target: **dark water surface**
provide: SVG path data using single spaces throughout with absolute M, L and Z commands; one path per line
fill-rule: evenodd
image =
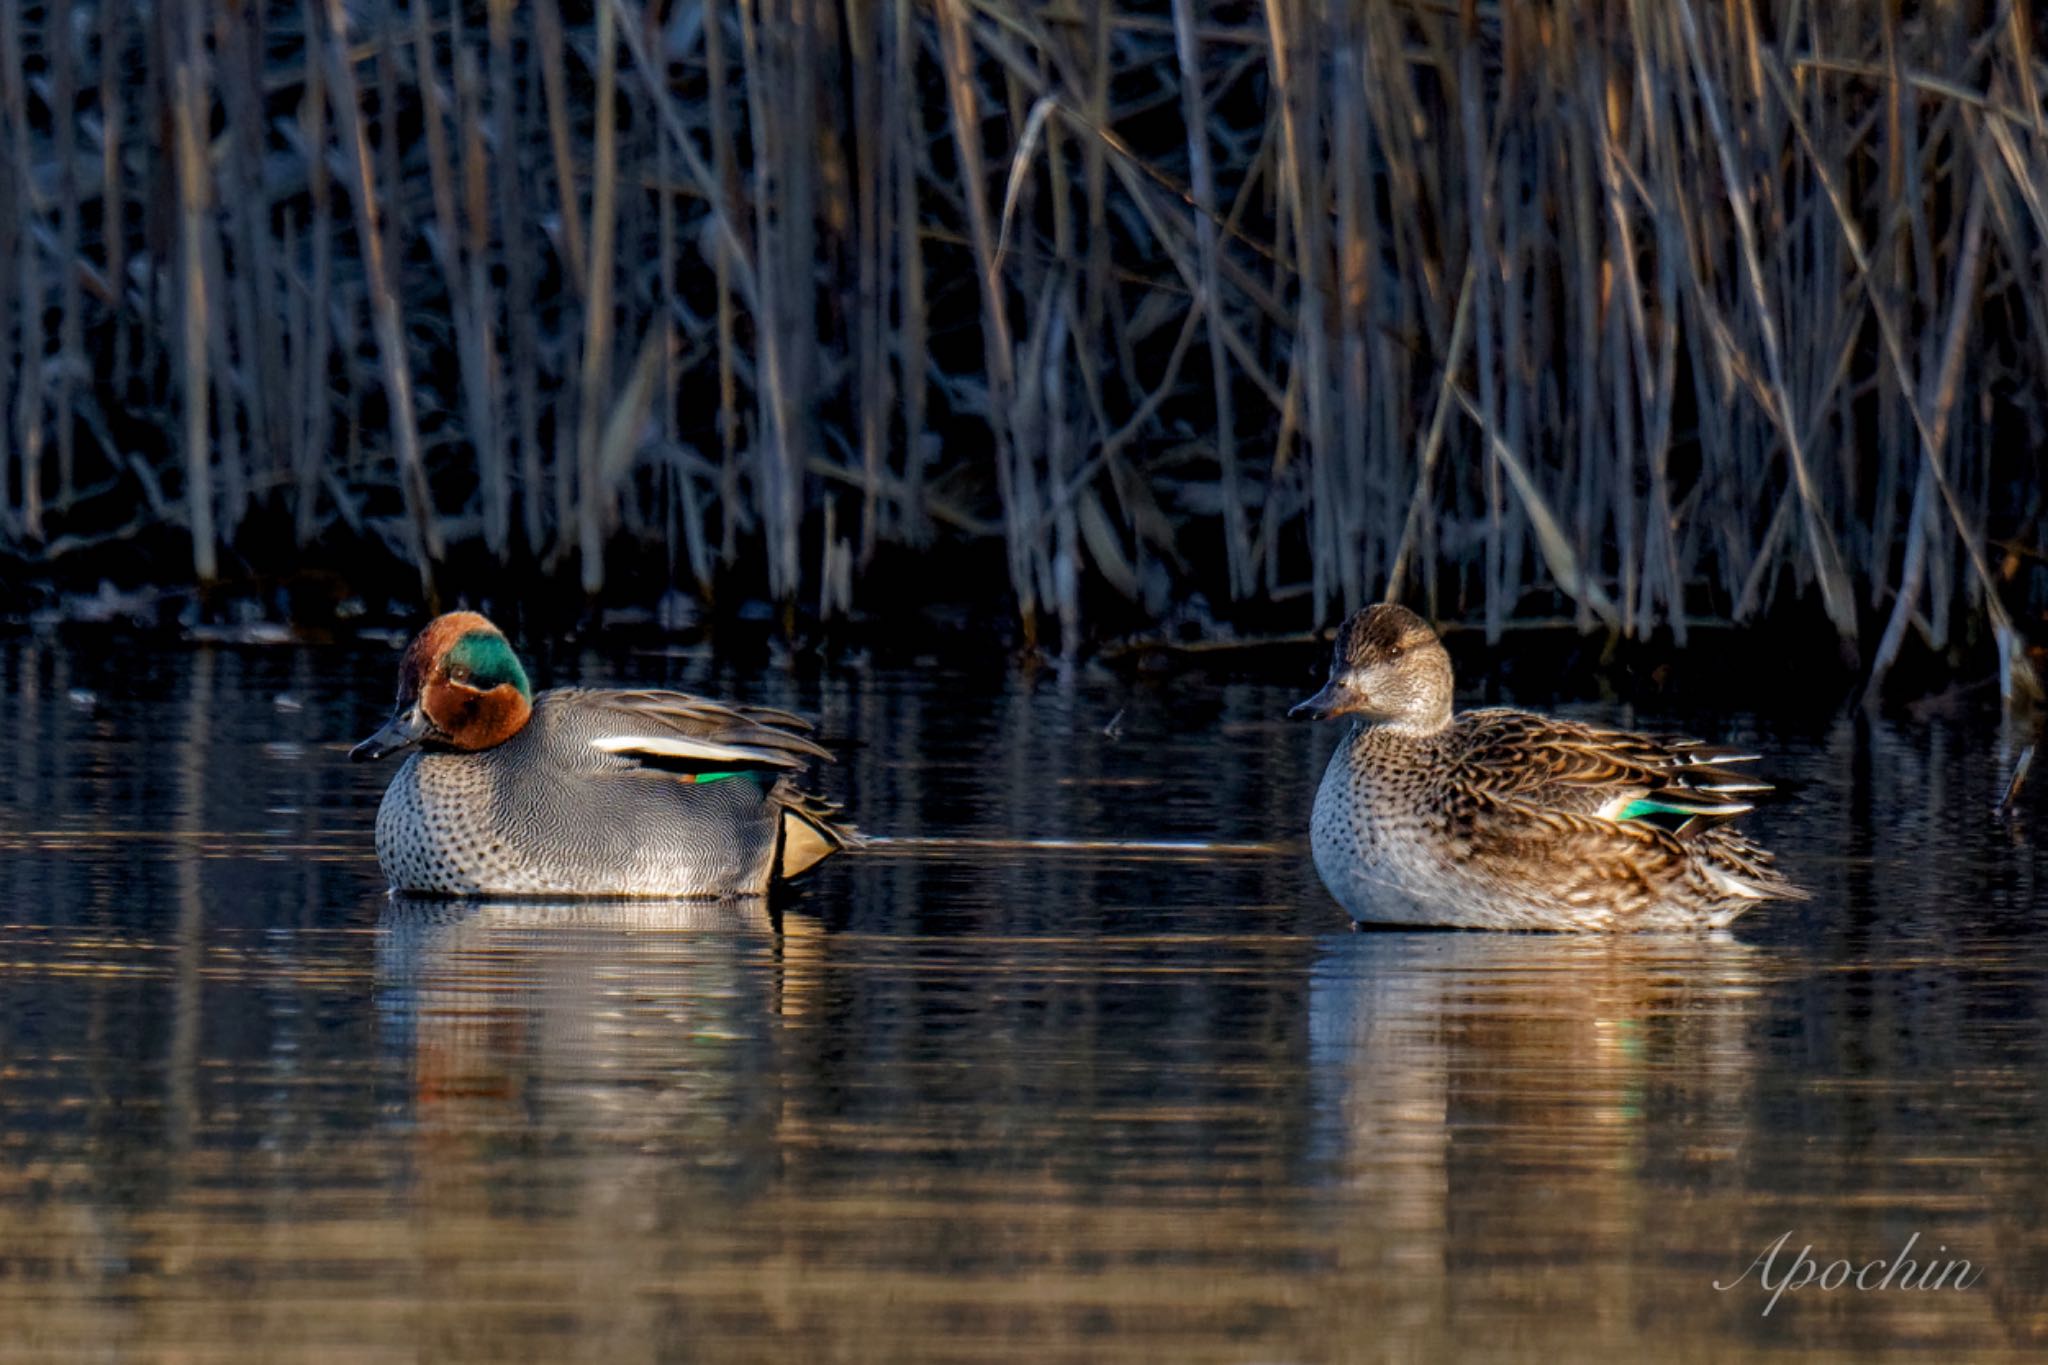
M 12 740 L 0 743 L 0 1357 L 651 1359 L 1711 1359 L 1801 1351 L 1859 1360 L 1895 1348 L 1943 1359 L 2019 1356 L 2048 1347 L 2048 892 L 2034 800 L 2011 828 L 1990 819 L 2013 740 L 1974 703 L 1873 723 L 1571 706 L 1571 713 L 1761 744 L 1796 797 L 1751 819 L 1816 900 L 1758 911 L 1723 938 L 1609 942 L 1535 936 L 1349 931 L 1306 858 L 1306 811 L 1336 730 L 1279 720 L 1307 685 L 829 669 L 811 677 L 648 654 L 556 659 L 542 679 L 666 683 L 810 711 L 843 757 L 822 784 L 888 845 L 828 862 L 785 907 L 413 906 L 388 902 L 372 855 L 372 816 L 389 769 L 343 759 L 387 710 L 394 656 L 367 649 L 129 652 L 0 645 Z M 1793 1289 L 1772 1310 L 1752 1263 L 1787 1232 L 1772 1278 L 1811 1260 L 1971 1262 L 1970 1289 Z M 1035 847 L 1043 839 L 1211 840 L 1212 850 Z

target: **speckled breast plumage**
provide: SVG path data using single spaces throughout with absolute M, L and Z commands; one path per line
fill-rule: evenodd
M 700 897 L 764 894 L 772 878 L 779 832 L 779 807 L 770 799 L 773 778 L 741 775 L 699 784 L 646 768 L 593 747 L 603 722 L 545 692 L 535 699 L 532 721 L 504 744 L 478 753 L 420 752 L 408 757 L 387 789 L 378 812 L 376 838 L 379 862 L 393 890 L 430 895 Z
M 1333 753 L 1317 792 L 1311 819 L 1311 853 L 1319 874 L 1333 895 L 1355 919 L 1387 923 L 1445 923 L 1446 863 L 1433 851 L 1440 834 L 1426 816 L 1429 780 L 1410 754 L 1403 763 L 1390 764 L 1373 750 L 1384 746 L 1388 735 L 1383 729 L 1355 725 Z

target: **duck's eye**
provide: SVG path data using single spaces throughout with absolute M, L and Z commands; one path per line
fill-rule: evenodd
M 447 675 L 450 681 L 462 685 L 468 684 L 472 676 L 469 667 L 457 665 L 450 668 Z

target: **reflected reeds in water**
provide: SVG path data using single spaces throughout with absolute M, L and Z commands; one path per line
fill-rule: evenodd
M 22 722 L 0 765 L 0 1351 L 238 1359 L 516 1358 L 1617 1359 L 1801 1354 L 1991 1358 L 2043 1345 L 2048 1099 L 2047 869 L 2028 822 L 1990 820 L 2013 753 L 1994 716 L 1771 719 L 1571 708 L 1604 724 L 1705 731 L 1767 749 L 1786 798 L 1754 819 L 1816 899 L 1748 915 L 1729 938 L 1622 940 L 1395 932 L 1354 934 L 1318 884 L 1301 836 L 1330 739 L 1278 720 L 1296 687 L 1099 677 L 732 674 L 709 661 L 556 660 L 558 673 L 741 695 L 819 715 L 843 757 L 829 779 L 881 844 L 823 865 L 781 905 L 407 904 L 384 895 L 370 826 L 384 777 L 344 763 L 345 745 L 388 708 L 388 659 L 304 650 L 104 659 L 35 643 L 0 647 L 0 677 Z M 1758 1298 L 1712 1290 L 1788 1228 L 1831 1255 L 1884 1256 L 1912 1233 L 1987 1263 L 1981 1289 L 1953 1297 L 1789 1296 L 1767 1320 Z

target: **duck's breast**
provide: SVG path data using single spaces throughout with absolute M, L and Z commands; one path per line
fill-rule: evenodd
M 393 890 L 439 895 L 516 894 L 546 890 L 533 884 L 498 830 L 492 829 L 489 773 L 476 756 L 415 752 L 406 758 L 386 790 L 378 811 L 376 841 L 380 865 Z
M 1333 753 L 1318 790 L 1311 819 L 1311 851 L 1318 873 L 1331 894 L 1357 920 L 1388 923 L 1442 923 L 1442 914 L 1425 903 L 1446 891 L 1441 855 L 1442 831 L 1430 821 L 1429 772 L 1416 755 L 1381 753 L 1388 737 L 1364 727 L 1353 730 Z

